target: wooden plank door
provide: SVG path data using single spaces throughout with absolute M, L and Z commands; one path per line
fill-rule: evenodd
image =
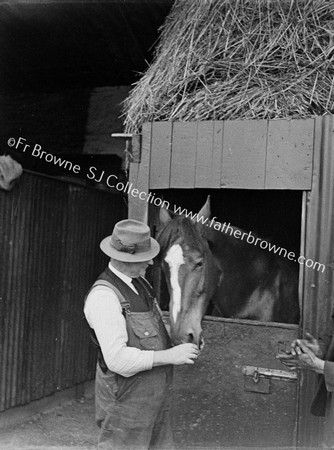
M 176 368 L 174 375 L 173 427 L 177 449 L 203 449 L 241 447 L 290 447 L 294 448 L 296 440 L 297 408 L 297 378 L 292 378 L 294 373 L 284 371 L 284 366 L 274 358 L 278 351 L 287 346 L 298 334 L 298 326 L 273 323 L 266 323 L 206 317 L 203 328 L 204 332 L 205 346 L 199 358 L 193 366 L 181 366 Z M 257 375 L 252 375 L 253 368 L 260 368 Z
M 204 323 L 206 346 L 200 358 L 194 367 L 177 368 L 175 379 L 174 426 L 178 448 L 247 447 L 294 447 L 297 437 L 297 381 L 287 377 L 275 378 L 269 375 L 260 376 L 258 383 L 244 372 L 259 367 L 270 371 L 283 369 L 275 357 L 277 350 L 298 336 L 298 327 L 292 325 L 243 322 L 224 319 L 217 320 L 207 319 Z M 138 189 L 148 194 L 150 190 L 182 188 L 285 189 L 310 190 L 313 182 L 313 151 L 315 143 L 314 119 L 283 121 L 241 121 L 182 123 L 155 123 L 143 125 L 141 162 L 130 164 L 130 182 Z M 129 216 L 144 221 L 148 220 L 149 203 L 129 194 Z

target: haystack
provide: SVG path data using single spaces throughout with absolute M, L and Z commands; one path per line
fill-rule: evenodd
M 125 126 L 127 132 L 139 132 L 144 121 L 174 121 L 248 119 L 304 118 L 334 112 L 334 0 L 177 0 L 163 26 L 153 62 L 130 93 L 124 104 Z

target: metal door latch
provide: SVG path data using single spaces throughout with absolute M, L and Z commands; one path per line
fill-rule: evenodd
M 297 380 L 297 372 L 280 370 L 274 369 L 263 368 L 252 366 L 242 366 L 242 373 L 247 376 L 252 376 L 254 380 L 258 380 L 259 377 L 271 378 L 272 379 L 284 381 L 292 381 Z
M 297 373 L 274 369 L 263 368 L 252 366 L 242 366 L 242 372 L 244 376 L 244 387 L 245 391 L 249 392 L 253 392 L 269 394 L 271 391 L 271 380 L 288 381 L 293 381 L 297 380 Z

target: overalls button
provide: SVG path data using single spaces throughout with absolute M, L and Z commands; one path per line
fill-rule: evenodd
M 147 332 L 146 330 L 144 333 L 145 336 L 148 336 L 149 334 L 148 330 Z

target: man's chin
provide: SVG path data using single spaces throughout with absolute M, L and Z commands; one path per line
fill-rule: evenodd
M 132 274 L 132 278 L 145 277 L 146 269 L 145 269 L 143 270 L 142 270 L 136 273 Z

